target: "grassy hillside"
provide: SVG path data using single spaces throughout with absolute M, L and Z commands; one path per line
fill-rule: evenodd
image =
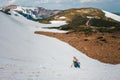
M 101 18 L 105 16 L 105 15 L 101 10 L 94 8 L 82 8 L 78 9 L 74 8 L 76 9 L 69 9 L 59 13 L 58 14 L 54 16 L 54 18 L 59 20 L 60 15 L 61 16 L 65 16 L 67 18 L 65 20 L 68 22 L 72 20 L 77 16 L 82 16 L 80 17 L 87 18 L 85 17 L 89 16 L 97 18 Z
M 42 20 L 38 19 L 40 20 L 36 20 L 42 23 L 47 23 L 45 22 L 49 23 L 50 20 L 64 20 L 68 22 L 68 23 L 72 21 L 76 16 L 80 16 L 84 17 L 88 16 L 92 16 L 96 18 L 101 18 L 105 16 L 105 15 L 101 10 L 94 8 L 80 8 L 76 9 L 77 8 L 73 9 L 64 10 L 55 15 L 45 19 L 40 19 Z M 60 17 L 62 16 L 67 17 L 65 19 L 61 19 Z
M 90 20 L 88 25 L 86 25 L 86 24 L 89 19 L 87 18 L 85 18 L 81 16 L 77 16 L 70 22 L 68 22 L 70 23 L 59 27 L 61 28 L 59 29 L 66 30 L 72 30 L 76 32 L 77 31 L 83 31 L 87 32 L 85 31 L 92 32 L 98 31 L 101 32 L 110 32 L 120 30 L 120 22 L 118 22 L 109 18 L 100 18 L 102 19 L 93 18 Z
M 54 18 L 51 17 L 49 18 L 41 19 L 37 19 L 36 21 L 41 23 L 50 24 L 50 21 Z
M 59 13 L 53 16 L 46 19 L 40 20 L 36 20 L 43 23 L 51 23 L 48 21 L 55 20 L 60 20 L 68 22 L 68 24 L 64 25 L 59 27 L 59 29 L 64 30 L 71 30 L 77 32 L 82 31 L 86 33 L 99 32 L 110 32 L 119 31 L 120 29 L 120 22 L 114 20 L 105 16 L 105 13 L 99 9 L 93 8 L 82 8 L 78 9 L 70 9 L 62 11 Z M 65 17 L 64 19 L 59 17 Z

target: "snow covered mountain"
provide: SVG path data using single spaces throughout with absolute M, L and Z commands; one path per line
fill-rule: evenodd
M 50 10 L 40 7 L 24 7 L 15 5 L 12 5 L 8 6 L 2 9 L 5 11 L 8 10 L 13 10 L 17 12 L 22 15 L 28 19 L 34 20 L 35 19 L 43 19 L 54 15 L 58 13 L 59 12 L 61 11 L 59 10 Z
M 15 12 L 11 15 L 7 15 L 1 12 L 0 13 L 0 62 L 0 80 L 50 80 L 99 80 L 119 80 L 120 78 L 120 65 L 117 65 L 105 64 L 98 61 L 90 58 L 86 56 L 68 44 L 57 39 L 41 35 L 37 35 L 33 32 L 37 30 L 45 31 L 45 29 L 40 28 L 43 27 L 47 27 L 60 26 L 61 24 L 54 22 L 56 21 L 52 22 L 55 24 L 40 24 L 36 22 L 30 21 Z M 75 69 L 70 67 L 72 60 L 73 55 L 77 57 L 81 63 L 81 68 L 79 69 Z M 14 13 L 18 15 L 17 17 L 13 15 Z M 55 31 L 57 30 L 53 30 L 51 31 Z

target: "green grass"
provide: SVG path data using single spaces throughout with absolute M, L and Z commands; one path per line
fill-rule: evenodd
M 68 22 L 70 23 L 59 27 L 61 28 L 59 29 L 66 30 L 72 30 L 76 32 L 82 32 L 80 31 L 87 33 L 91 33 L 96 31 L 94 30 L 101 32 L 110 32 L 119 31 L 120 29 L 120 22 L 118 22 L 114 20 L 104 17 L 105 18 L 98 19 L 94 18 L 90 20 L 89 25 L 90 26 L 86 26 L 86 22 L 88 21 L 88 18 L 80 16 L 76 16 L 76 18 L 75 16 L 73 20 L 70 21 L 72 22 Z M 113 27 L 115 28 L 110 28 Z M 92 29 L 91 27 L 92 25 Z
M 40 19 L 35 20 L 39 22 L 41 23 L 48 24 L 50 24 L 50 21 L 53 20 L 53 17 L 48 17 L 50 18 Z

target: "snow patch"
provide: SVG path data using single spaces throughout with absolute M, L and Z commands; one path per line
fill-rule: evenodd
M 117 15 L 109 12 L 108 11 L 104 11 L 103 9 L 103 13 L 104 12 L 106 17 L 109 17 L 115 20 L 120 22 L 120 16 Z
M 61 17 L 58 18 L 60 19 L 66 19 L 66 17 L 65 16 L 61 16 Z
M 58 23 L 62 25 L 67 24 L 66 21 L 59 21 L 53 20 L 55 21 L 49 21 L 53 24 L 58 24 Z

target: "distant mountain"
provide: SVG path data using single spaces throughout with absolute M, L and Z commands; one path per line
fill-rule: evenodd
M 31 20 L 38 19 L 43 19 L 54 15 L 60 12 L 62 10 L 50 10 L 40 7 L 24 7 L 15 5 L 12 5 L 8 6 L 4 8 L 3 7 L 3 11 L 13 10 L 17 12 L 22 15 L 28 19 L 33 19 Z

